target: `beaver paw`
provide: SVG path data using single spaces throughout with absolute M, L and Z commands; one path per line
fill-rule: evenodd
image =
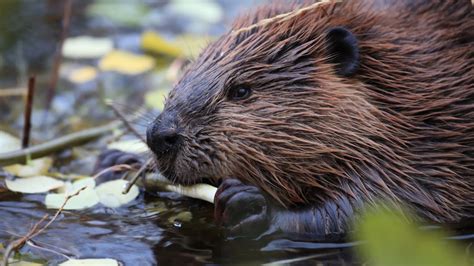
M 215 211 L 214 211 L 216 223 L 224 227 L 228 230 L 230 236 L 234 237 L 239 236 L 258 236 L 258 234 L 264 232 L 268 226 L 268 221 L 267 204 L 266 200 L 258 188 L 254 186 L 249 186 L 241 183 L 238 179 L 224 179 L 224 180 L 217 190 L 214 200 L 215 204 Z
M 100 154 L 97 160 L 96 164 L 94 168 L 94 174 L 100 173 L 102 171 L 113 166 L 123 164 L 129 165 L 138 168 L 143 164 L 143 160 L 140 155 L 132 153 L 124 152 L 119 150 L 113 149 L 109 149 Z M 124 172 L 122 171 L 107 171 L 99 176 L 98 183 L 116 179 L 121 178 Z

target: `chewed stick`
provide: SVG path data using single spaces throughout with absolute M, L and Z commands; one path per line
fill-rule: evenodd
M 160 175 L 156 174 L 147 177 L 147 187 L 153 187 L 155 188 L 178 193 L 185 196 L 202 200 L 212 203 L 214 203 L 214 197 L 216 193 L 217 188 L 211 185 L 205 184 L 204 183 L 191 185 L 189 186 L 177 185 L 173 184 L 168 180 Z

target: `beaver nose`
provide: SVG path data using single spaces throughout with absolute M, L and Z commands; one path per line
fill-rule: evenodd
M 170 113 L 161 113 L 157 118 L 147 129 L 147 144 L 154 153 L 158 155 L 163 155 L 173 150 L 177 147 L 180 140 L 179 130 L 177 125 L 176 116 Z

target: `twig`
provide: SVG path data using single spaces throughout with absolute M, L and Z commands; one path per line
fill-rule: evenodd
M 127 184 L 126 186 L 122 192 L 122 194 L 127 194 L 131 188 L 136 182 L 141 175 L 148 167 L 151 164 L 152 160 L 151 158 L 145 162 L 135 174 Z
M 233 35 L 236 35 L 240 33 L 249 31 L 255 28 L 264 26 L 274 22 L 276 23 L 280 23 L 284 21 L 288 20 L 301 14 L 307 11 L 332 2 L 340 2 L 343 0 L 322 0 L 320 1 L 305 7 L 289 12 L 277 15 L 273 17 L 261 20 L 256 23 L 246 27 L 241 28 L 232 32 Z
M 52 100 L 56 92 L 56 89 L 59 76 L 59 71 L 61 63 L 62 55 L 62 50 L 64 42 L 67 36 L 70 23 L 71 12 L 72 8 L 72 0 L 68 0 L 64 2 L 64 7 L 62 23 L 62 31 L 54 58 L 54 60 L 51 77 L 49 84 L 48 94 L 46 100 L 47 100 L 46 105 L 46 111 L 49 111 Z
M 8 260 L 12 252 L 16 251 L 22 247 L 26 242 L 42 233 L 45 230 L 54 222 L 61 213 L 63 211 L 64 207 L 70 199 L 78 195 L 88 187 L 84 186 L 73 194 L 67 196 L 61 206 L 57 211 L 50 221 L 41 228 L 38 227 L 50 216 L 46 215 L 39 221 L 38 221 L 26 235 L 10 243 L 5 250 L 3 260 L 1 266 L 8 266 Z
M 0 153 L 0 166 L 4 166 L 18 163 L 22 164 L 26 163 L 28 158 L 35 159 L 51 154 L 58 151 L 80 145 L 97 138 L 105 134 L 118 128 L 122 124 L 120 121 L 116 121 L 104 126 L 88 129 L 78 132 L 72 133 L 44 143 L 24 149 L 6 153 Z
M 105 101 L 106 105 L 111 108 L 117 117 L 119 119 L 120 119 L 129 130 L 131 132 L 138 138 L 143 142 L 146 143 L 146 141 L 143 136 L 139 134 L 136 130 L 130 123 L 123 113 L 115 107 L 112 101 L 108 99 L 106 100 Z
M 26 101 L 25 105 L 24 122 L 23 132 L 22 145 L 23 150 L 29 146 L 30 133 L 31 129 L 31 118 L 33 102 L 35 91 L 35 76 L 31 76 L 29 79 L 28 84 L 28 88 Z
M 113 171 L 125 171 L 123 170 L 129 171 L 133 169 L 132 166 L 125 164 L 117 164 L 119 165 L 114 165 L 107 168 L 94 175 L 94 176 L 91 178 L 96 179 L 102 175 L 108 172 Z

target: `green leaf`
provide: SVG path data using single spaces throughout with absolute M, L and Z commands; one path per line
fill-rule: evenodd
M 454 243 L 443 240 L 444 236 L 440 232 L 426 231 L 421 231 L 418 226 L 406 222 L 401 218 L 406 214 L 377 210 L 375 211 L 371 210 L 361 219 L 354 239 L 363 240 L 367 242 L 358 246 L 358 251 L 367 262 L 371 265 L 398 266 L 401 265 L 428 265 L 432 266 L 439 265 L 467 265 L 466 257 L 461 250 L 456 247 Z

